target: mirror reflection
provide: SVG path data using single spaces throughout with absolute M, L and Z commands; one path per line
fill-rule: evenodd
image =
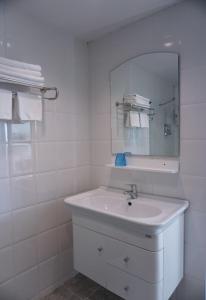
M 171 53 L 152 53 L 139 56 L 124 63 L 111 72 L 111 112 L 112 134 L 112 153 L 125 152 L 129 152 L 134 155 L 169 156 L 179 156 L 179 58 L 177 54 Z

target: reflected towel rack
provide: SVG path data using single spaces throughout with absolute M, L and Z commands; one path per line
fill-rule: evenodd
M 159 104 L 160 107 L 171 103 L 172 102 L 173 102 L 177 99 L 174 97 L 169 100 L 164 102 L 163 102 Z
M 59 92 L 57 88 L 55 87 L 48 87 L 40 85 L 36 85 L 31 83 L 27 83 L 16 81 L 18 80 L 11 79 L 1 76 L 0 77 L 0 83 L 9 84 L 17 85 L 18 86 L 22 87 L 38 89 L 41 93 L 42 95 L 42 99 L 47 100 L 56 100 L 58 98 L 59 94 Z M 46 96 L 46 93 L 50 91 L 54 91 L 54 95 L 49 97 L 50 96 Z M 14 93 L 16 93 L 15 91 Z
M 121 107 L 119 106 L 123 107 L 124 111 L 135 111 L 142 112 L 146 111 L 149 116 L 154 116 L 155 112 L 154 114 L 154 108 L 149 107 L 141 105 L 134 104 L 130 103 L 117 102 L 115 103 L 116 107 Z

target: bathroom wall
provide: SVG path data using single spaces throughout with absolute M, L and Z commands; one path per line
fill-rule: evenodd
M 145 192 L 185 198 L 190 201 L 190 208 L 186 214 L 185 231 L 185 276 L 174 297 L 179 300 L 197 300 L 204 299 L 204 278 L 206 270 L 206 237 L 205 233 L 206 223 L 206 129 L 206 36 L 205 32 L 206 24 L 206 1 L 196 1 L 186 1 L 151 16 L 136 23 L 106 36 L 90 44 L 89 49 L 91 79 L 90 83 L 91 89 L 91 102 L 92 120 L 91 124 L 92 138 L 92 186 L 96 187 L 103 184 L 122 186 L 126 183 L 137 183 L 140 191 Z M 180 175 L 151 174 L 142 172 L 125 172 L 120 170 L 112 171 L 104 165 L 111 162 L 110 100 L 110 90 L 109 71 L 129 58 L 139 54 L 159 50 L 174 51 L 180 53 L 181 65 L 181 138 Z
M 62 200 L 65 196 L 89 189 L 90 185 L 90 156 L 88 110 L 88 56 L 86 44 L 79 41 L 67 33 L 60 32 L 43 24 L 18 11 L 18 1 L 12 1 L 12 4 L 5 7 L 1 0 L 0 7 L 0 55 L 5 55 L 9 58 L 17 59 L 36 64 L 41 64 L 47 85 L 58 87 L 60 94 L 57 101 L 44 101 L 44 121 L 40 123 L 11 124 L 0 122 L 0 300 L 18 300 L 39 299 L 38 297 L 46 293 L 62 280 L 69 277 L 73 274 L 72 263 L 72 248 L 71 215 Z

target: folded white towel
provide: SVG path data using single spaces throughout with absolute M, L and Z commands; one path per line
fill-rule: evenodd
M 134 111 L 130 111 L 126 113 L 125 126 L 126 127 L 130 128 L 135 127 L 141 127 L 140 124 L 140 114 L 138 112 Z
M 42 121 L 42 97 L 40 96 L 27 93 L 24 93 L 18 92 L 16 98 L 14 99 L 13 112 L 13 119 L 16 121 Z
M 31 75 L 37 77 L 41 77 L 42 75 L 40 71 L 37 71 L 26 69 L 10 66 L 5 65 L 0 63 L 0 71 L 1 69 L 4 73 L 5 71 L 8 72 L 15 72 L 21 75 L 21 74 L 26 75 L 24 74 Z
M 0 73 L 0 81 L 11 81 L 17 84 L 20 84 L 32 86 L 32 85 L 35 86 L 40 87 L 40 88 L 44 86 L 45 83 L 43 82 L 39 82 L 32 80 L 28 80 L 20 79 L 19 77 L 7 76 Z
M 140 122 L 141 128 L 149 128 L 149 118 L 148 114 L 147 114 L 143 112 L 141 112 L 140 115 Z
M 0 119 L 7 120 L 11 120 L 12 118 L 12 92 L 6 90 L 0 89 Z
M 5 58 L 4 57 L 0 57 L 0 63 L 5 65 L 19 68 L 26 69 L 30 70 L 37 71 L 41 72 L 41 66 L 39 65 L 30 64 L 14 60 Z
M 19 78 L 21 81 L 21 79 L 25 80 L 29 80 L 42 83 L 44 82 L 44 77 L 40 77 L 34 76 L 27 74 L 23 74 L 23 73 L 21 74 L 17 72 L 13 72 L 0 69 L 0 72 L 1 76 L 6 76 Z

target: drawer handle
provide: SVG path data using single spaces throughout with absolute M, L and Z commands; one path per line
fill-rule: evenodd
M 98 247 L 97 249 L 100 254 L 103 250 L 103 247 Z
M 124 289 L 125 292 L 128 292 L 129 290 L 129 286 L 125 286 Z
M 129 257 L 126 257 L 122 260 L 126 263 L 128 263 L 130 259 Z

